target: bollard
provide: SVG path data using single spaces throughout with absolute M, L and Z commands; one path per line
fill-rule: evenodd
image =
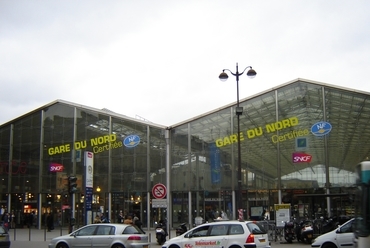
M 14 233 L 14 242 L 16 239 L 16 228 L 13 229 Z

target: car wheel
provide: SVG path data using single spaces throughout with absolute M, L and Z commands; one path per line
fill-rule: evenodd
M 239 246 L 234 245 L 230 247 L 228 248 L 242 248 Z
M 324 248 L 337 248 L 336 245 L 335 245 L 331 243 L 326 243 L 328 244 L 325 244 L 321 247 Z
M 65 243 L 60 243 L 55 247 L 58 248 L 69 248 L 69 246 Z
M 312 242 L 312 239 L 306 239 L 306 243 L 309 244 L 313 243 Z
M 169 248 L 181 248 L 177 245 L 170 245 Z
M 124 248 L 124 246 L 120 244 L 113 244 L 111 248 Z

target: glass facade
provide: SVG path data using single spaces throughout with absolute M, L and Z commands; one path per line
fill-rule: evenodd
M 354 184 L 354 166 L 369 157 L 370 150 L 367 143 L 370 137 L 370 129 L 367 124 L 370 117 L 370 94 L 307 80 L 298 79 L 255 96 L 241 100 L 240 105 L 244 110 L 240 118 L 240 146 L 241 162 L 239 171 L 238 156 L 238 124 L 234 103 L 211 112 L 169 127 L 127 117 L 105 109 L 101 110 L 58 100 L 0 126 L 0 175 L 1 181 L 0 198 L 2 213 L 7 210 L 16 212 L 16 224 L 20 227 L 32 225 L 42 226 L 45 214 L 52 211 L 56 225 L 68 225 L 71 217 L 75 217 L 78 226 L 90 221 L 86 213 L 87 203 L 91 204 L 92 217 L 99 211 L 105 214 L 115 223 L 120 211 L 139 214 L 145 226 L 153 226 L 153 222 L 168 217 L 171 225 L 184 222 L 191 224 L 196 222 L 197 217 L 210 221 L 224 214 L 231 219 L 238 218 L 236 204 L 239 193 L 244 211 L 244 218 L 259 219 L 265 214 L 274 220 L 274 204 L 287 203 L 292 204 L 292 212 L 296 217 L 346 214 L 352 216 Z M 94 153 L 93 188 L 90 196 L 85 189 L 85 152 Z M 167 199 L 159 201 L 152 194 L 153 187 L 159 184 L 167 185 Z M 68 193 L 68 176 L 77 176 L 78 190 L 74 195 Z M 33 212 L 37 217 L 30 221 Z M 157 206 L 159 202 L 166 205 Z M 240 175 L 241 183 L 237 183 Z

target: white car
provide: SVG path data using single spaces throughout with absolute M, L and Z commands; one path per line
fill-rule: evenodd
M 88 247 L 111 248 L 149 248 L 150 246 L 148 235 L 146 234 L 137 227 L 133 225 L 120 224 L 108 223 L 99 223 L 97 224 L 90 224 L 80 228 L 70 234 L 54 238 L 50 242 L 48 246 L 50 248 L 77 248 Z
M 173 238 L 165 242 L 162 246 L 162 248 L 185 248 L 208 247 L 221 247 L 225 248 L 234 247 L 244 247 L 267 248 L 271 248 L 267 232 L 258 222 L 250 221 L 218 221 L 216 222 L 206 223 L 198 226 L 190 230 L 179 236 Z
M 354 221 L 354 217 L 352 219 L 346 222 L 333 231 L 321 235 L 315 239 L 311 245 L 311 247 L 318 248 L 343 248 L 341 247 L 349 248 L 354 247 L 354 235 L 352 227 Z

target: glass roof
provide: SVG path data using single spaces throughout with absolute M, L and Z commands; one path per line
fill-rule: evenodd
M 330 167 L 334 167 L 339 170 L 352 171 L 358 162 L 368 159 L 370 155 L 370 147 L 367 143 L 370 139 L 370 128 L 368 124 L 370 120 L 370 93 L 362 92 L 307 80 L 298 79 L 257 95 L 240 100 L 240 105 L 244 109 L 243 114 L 240 118 L 240 130 L 244 133 L 245 139 L 241 142 L 242 168 L 264 175 L 272 180 L 278 177 L 277 165 L 280 158 L 282 176 L 301 171 L 307 168 L 314 174 L 313 168 L 318 165 L 324 165 L 328 163 Z M 189 121 L 191 125 L 191 135 L 198 138 L 207 143 L 213 143 L 218 138 L 227 136 L 237 132 L 237 121 L 234 108 L 236 104 L 234 103 L 201 116 L 196 117 Z M 274 142 L 272 136 L 276 134 L 287 137 L 301 130 L 311 130 L 312 125 L 321 121 L 329 122 L 332 126 L 332 131 L 324 137 L 316 137 L 309 132 L 307 136 L 308 146 L 305 153 L 312 155 L 312 163 L 301 163 L 297 164 L 292 162 L 292 153 L 296 152 L 294 138 L 286 142 Z M 279 132 L 266 133 L 266 129 L 260 137 L 246 137 L 247 132 L 255 130 L 277 121 L 288 119 L 293 117 L 297 118 L 300 124 L 295 127 L 287 128 Z M 225 157 L 237 152 L 237 143 L 219 148 Z M 187 133 L 185 121 L 175 127 L 177 133 Z M 324 146 L 328 148 L 326 153 Z

